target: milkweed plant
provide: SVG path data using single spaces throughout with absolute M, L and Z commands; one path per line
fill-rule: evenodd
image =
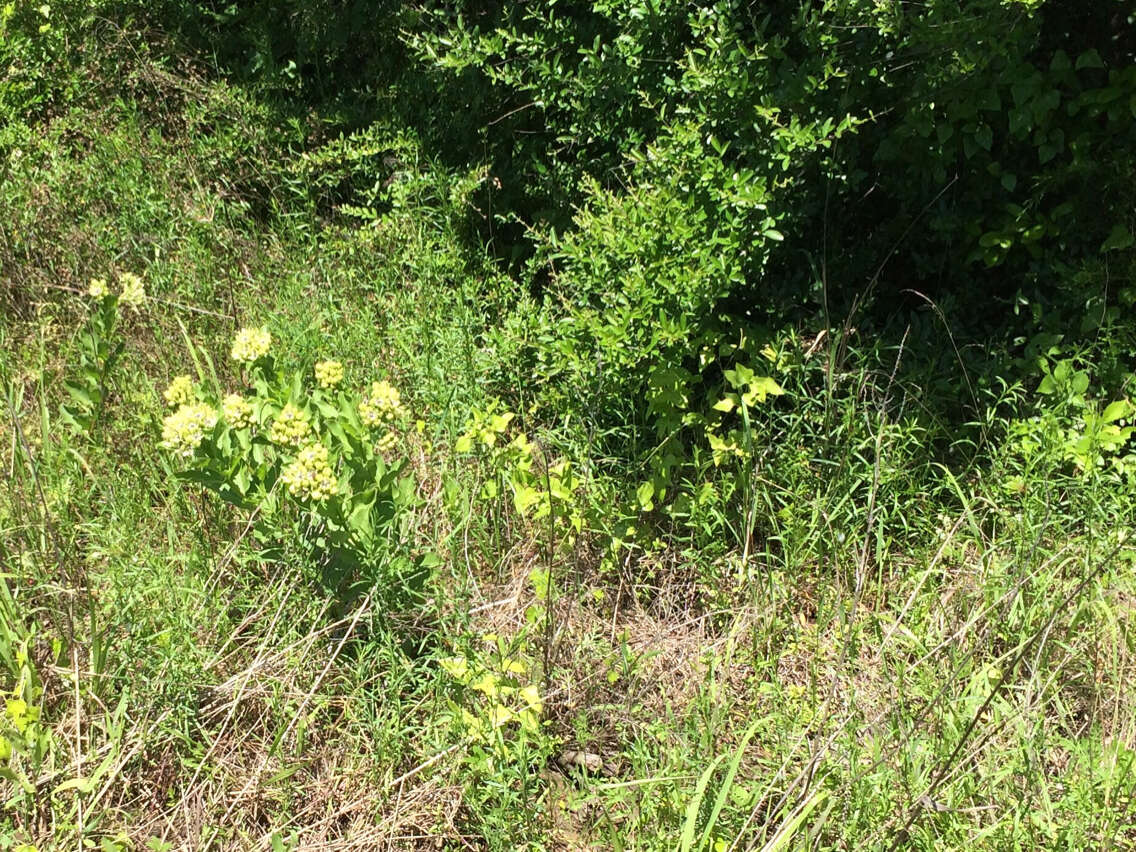
M 335 360 L 321 361 L 310 371 L 285 370 L 274 355 L 272 335 L 266 326 L 239 329 L 229 351 L 239 376 L 238 386 L 216 393 L 186 375 L 176 376 L 162 394 L 170 410 L 163 419 L 160 446 L 174 462 L 179 478 L 203 485 L 231 504 L 255 512 L 259 529 L 272 528 L 285 510 L 298 510 L 307 537 L 327 555 L 363 566 L 389 553 L 400 515 L 415 502 L 414 479 L 407 471 L 406 441 L 410 416 L 398 390 L 386 380 L 377 379 L 358 390 L 345 386 L 345 365 Z
M 92 313 L 79 336 L 76 356 L 78 369 L 63 382 L 69 398 L 62 404 L 60 412 L 63 423 L 76 434 L 91 434 L 96 430 L 102 417 L 113 371 L 123 352 L 124 344 L 116 332 L 122 306 L 129 308 L 136 313 L 140 313 L 147 300 L 143 279 L 134 273 L 124 272 L 118 278 L 114 288 L 103 278 L 92 279 L 86 292 L 92 301 Z

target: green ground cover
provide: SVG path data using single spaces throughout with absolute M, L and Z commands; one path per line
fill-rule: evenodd
M 0 7 L 0 467 L 0 849 L 625 849 L 630 850 L 1131 849 L 1136 771 L 1133 377 L 1133 74 L 1130 9 L 1116 2 L 1072 22 L 1061 3 L 981 0 L 970 4 L 772 3 L 766 16 L 743 4 L 243 3 L 70 3 Z

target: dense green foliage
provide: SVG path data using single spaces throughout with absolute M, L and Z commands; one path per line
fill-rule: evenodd
M 730 850 L 1130 848 L 1136 779 L 1132 519 L 1136 506 L 1136 8 L 1127 0 L 843 0 L 556 2 L 333 0 L 0 2 L 0 380 L 4 393 L 0 460 L 0 849 L 413 848 Z
M 652 369 L 681 367 L 697 378 L 695 392 L 713 394 L 705 363 L 693 364 L 691 338 L 714 344 L 740 323 L 752 335 L 790 320 L 828 328 L 835 318 L 872 312 L 876 328 L 891 314 L 925 308 L 924 298 L 939 300 L 963 337 L 999 338 L 1002 349 L 1039 330 L 1062 333 L 1072 346 L 1086 342 L 1134 302 L 1130 265 L 1136 57 L 1128 4 L 1108 0 L 1073 15 L 1065 4 L 995 1 L 919 4 L 844 1 L 824 3 L 423 4 L 244 4 L 225 7 L 169 3 L 158 19 L 261 92 L 280 126 L 280 155 L 294 164 L 278 178 L 323 209 L 366 219 L 396 203 L 411 160 L 425 157 L 470 175 L 467 239 L 486 242 L 525 285 L 534 306 L 518 311 L 503 386 L 514 391 L 536 375 L 553 408 L 587 420 L 626 398 L 645 400 Z M 556 347 L 540 343 L 555 328 Z

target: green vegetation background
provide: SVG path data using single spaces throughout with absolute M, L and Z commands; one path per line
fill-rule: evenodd
M 415 848 L 562 849 L 1130 849 L 1136 740 L 1132 645 L 1136 252 L 1136 10 L 1128 0 L 1016 0 L 516 3 L 347 1 L 135 2 L 0 3 L 0 378 L 4 388 L 0 546 L 0 849 Z M 396 440 L 335 456 L 349 513 L 269 496 L 280 467 L 241 468 L 220 424 L 187 461 L 162 450 L 163 388 L 187 374 L 204 400 L 241 389 L 272 419 L 289 399 L 318 409 L 311 367 L 328 358 L 345 364 L 344 421 L 372 381 L 389 380 L 407 406 Z M 268 326 L 274 361 L 259 386 L 229 352 L 238 328 Z M 140 309 L 87 296 L 90 280 L 141 276 L 148 298 Z

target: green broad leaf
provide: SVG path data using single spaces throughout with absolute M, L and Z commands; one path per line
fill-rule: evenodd
M 1097 50 L 1094 48 L 1080 54 L 1077 59 L 1075 65 L 1075 70 L 1080 70 L 1088 68 L 1096 69 L 1105 68 L 1104 63 Z
M 432 551 L 427 551 L 418 558 L 417 563 L 419 567 L 427 569 L 432 569 L 440 567 L 445 564 L 445 560 L 438 554 Z
M 341 397 L 338 404 L 338 409 L 340 417 L 346 422 L 350 424 L 357 429 L 362 425 L 358 419 L 357 410 L 354 404 L 348 401 L 348 399 Z
M 1068 55 L 1064 50 L 1058 49 L 1052 58 L 1050 64 L 1050 69 L 1056 71 L 1066 71 L 1073 67 Z
M 523 516 L 527 514 L 528 510 L 534 505 L 540 501 L 542 495 L 538 489 L 519 484 L 514 484 L 513 495 L 514 505 L 517 512 Z
M 567 502 L 572 499 L 573 493 L 571 489 L 567 486 L 562 478 L 553 476 L 549 480 L 549 490 L 552 496 L 560 501 Z
M 374 534 L 373 513 L 373 501 L 369 502 L 361 502 L 353 507 L 348 519 L 348 524 L 353 532 L 357 533 L 363 538 L 368 541 L 372 539 Z
M 1071 382 L 1071 388 L 1075 394 L 1082 395 L 1086 392 L 1089 386 L 1090 382 L 1087 372 L 1083 371 L 1079 371 L 1073 375 Z
M 92 793 L 94 785 L 91 779 L 81 777 L 68 780 L 63 782 L 53 789 L 52 793 L 53 795 L 73 789 L 77 790 L 81 793 L 86 794 Z
M 767 396 L 779 396 L 785 393 L 783 389 L 775 380 L 770 377 L 756 377 L 750 384 L 750 393 L 756 394 L 758 403 L 765 403 Z
M 329 434 L 337 440 L 342 447 L 350 447 L 350 441 L 348 436 L 341 423 L 336 420 L 332 420 L 326 424 Z
M 72 398 L 76 402 L 86 407 L 93 407 L 95 403 L 90 392 L 86 389 L 73 383 L 67 382 L 64 386 L 67 392 Z
M 471 452 L 473 443 L 472 434 L 467 433 L 459 437 L 455 445 L 455 451 L 459 453 L 467 453 Z
M 1110 424 L 1102 426 L 1098 439 L 1102 446 L 1114 451 L 1125 444 L 1128 440 L 1133 430 L 1130 426 L 1124 428 Z
M 207 471 L 191 469 L 182 472 L 178 474 L 180 479 L 201 485 L 215 492 L 219 492 L 220 488 L 226 481 L 216 473 L 212 471 Z
M 706 436 L 709 444 L 714 451 L 719 452 L 724 452 L 733 448 L 725 440 L 713 432 L 707 431 Z
M 654 507 L 655 488 L 653 482 L 649 481 L 644 481 L 638 488 L 636 494 L 640 508 L 644 511 L 651 511 Z
M 514 419 L 515 415 L 513 412 L 506 412 L 501 414 L 491 417 L 490 422 L 490 428 L 494 431 L 500 433 L 506 431 L 510 422 Z
M 977 144 L 985 151 L 990 151 L 992 147 L 993 137 L 993 132 L 990 126 L 985 124 L 981 124 L 975 129 L 974 137 Z
M 1100 247 L 1100 252 L 1105 252 L 1115 250 L 1123 250 L 1132 247 L 1136 240 L 1133 236 L 1123 224 L 1117 223 L 1113 227 L 1109 235 Z
M 736 394 L 727 394 L 724 398 L 715 403 L 712 407 L 713 409 L 727 413 L 733 411 L 736 407 L 738 403 L 738 398 Z
M 1106 407 L 1101 415 L 1102 422 L 1111 423 L 1130 416 L 1134 413 L 1134 408 L 1131 402 L 1126 399 L 1121 399 L 1111 403 Z
M 6 711 L 7 715 L 19 734 L 24 734 L 29 721 L 33 721 L 29 718 L 29 708 L 27 702 L 19 698 L 6 700 Z
M 536 567 L 529 573 L 529 579 L 534 591 L 534 595 L 538 600 L 542 601 L 546 600 L 549 594 L 551 583 L 551 575 L 547 568 Z
M 60 419 L 67 425 L 78 431 L 85 432 L 89 431 L 94 422 L 92 417 L 84 415 L 71 409 L 71 408 L 63 404 L 60 409 Z
M 733 369 L 725 370 L 723 375 L 734 389 L 740 389 L 748 385 L 753 379 L 755 375 L 753 370 L 743 364 L 739 364 Z
M 1038 393 L 1043 394 L 1049 394 L 1055 392 L 1057 388 L 1056 382 L 1054 378 L 1051 374 L 1047 374 L 1043 378 L 1037 390 Z
M 233 482 L 239 492 L 242 496 L 247 494 L 251 484 L 251 478 L 247 468 L 241 467 L 233 474 Z
M 767 239 L 778 242 L 784 241 L 785 237 L 781 232 L 775 229 L 768 229 L 763 232 L 763 236 Z
M 394 495 L 398 505 L 402 507 L 407 507 L 413 505 L 415 498 L 415 478 L 411 475 L 401 477 L 398 481 L 397 488 Z

